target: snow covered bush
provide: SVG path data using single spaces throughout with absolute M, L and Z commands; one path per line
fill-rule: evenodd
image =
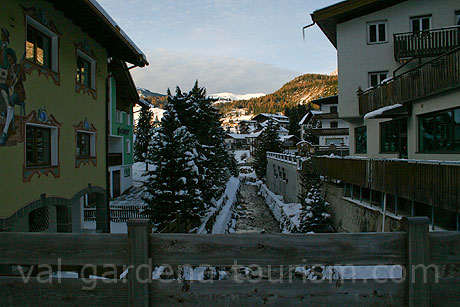
M 300 215 L 300 223 L 298 231 L 302 233 L 308 233 L 315 232 L 313 233 L 329 232 L 331 228 L 331 216 L 329 212 L 329 205 L 322 196 L 321 191 L 322 182 L 321 182 L 320 177 L 313 165 L 311 158 L 304 163 L 304 168 L 301 177 L 302 192 L 300 196 L 300 200 L 302 205 L 302 211 Z

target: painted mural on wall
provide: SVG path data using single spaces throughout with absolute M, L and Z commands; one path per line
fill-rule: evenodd
M 1 44 L 0 49 L 0 136 L 0 146 L 13 146 L 23 141 L 23 137 L 20 131 L 20 119 L 14 114 L 17 109 L 23 117 L 25 114 L 25 106 L 26 94 L 23 82 L 26 80 L 23 66 L 25 55 L 19 61 L 15 50 L 9 47 L 10 39 L 10 34 L 7 28 L 0 27 L 1 32 L 0 37 Z

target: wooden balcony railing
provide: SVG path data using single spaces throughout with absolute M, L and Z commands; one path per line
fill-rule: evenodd
M 387 193 L 418 202 L 431 204 L 436 207 L 455 212 L 460 209 L 460 163 L 434 163 L 429 161 L 415 160 L 404 160 L 400 161 L 388 159 L 374 159 L 313 157 L 313 161 L 315 166 L 322 175 L 352 184 L 382 192 Z
M 109 167 L 112 166 L 122 165 L 122 153 L 108 153 L 108 165 Z
M 368 90 L 359 95 L 359 113 L 362 116 L 370 112 L 384 107 L 397 104 L 404 104 L 419 99 L 442 93 L 460 87 L 460 47 L 419 66 L 386 82 Z
M 402 59 L 418 58 L 431 57 L 435 57 L 452 50 L 460 46 L 460 26 L 454 26 L 445 28 L 435 29 L 419 32 L 411 32 L 394 34 L 394 48 L 395 58 L 398 62 Z
M 349 132 L 348 128 L 314 128 L 316 129 L 312 129 L 312 134 L 316 136 L 333 135 L 348 135 L 349 133 Z
M 327 119 L 338 119 L 339 117 L 338 113 L 322 113 L 324 114 L 320 114 L 314 115 L 314 119 L 320 120 Z

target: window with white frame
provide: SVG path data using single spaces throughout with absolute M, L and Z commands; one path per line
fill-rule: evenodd
M 127 113 L 127 121 L 129 126 L 131 126 L 131 114 L 129 113 Z
M 58 70 L 58 35 L 47 28 L 29 16 L 26 17 L 26 39 L 25 58 L 29 61 L 57 72 Z
M 431 15 L 427 15 L 423 16 L 411 17 L 410 21 L 411 23 L 411 28 L 412 32 L 418 32 L 425 31 L 431 29 Z
M 128 139 L 126 141 L 126 151 L 129 155 L 131 152 L 131 141 L 132 140 Z
M 378 22 L 372 22 L 367 24 L 368 39 L 368 43 L 371 44 L 380 43 L 384 43 L 388 42 L 387 35 L 387 21 L 380 21 Z
M 127 116 L 127 113 L 124 111 L 120 112 L 122 113 L 122 119 L 121 123 L 126 124 L 127 121 L 125 120 Z
M 26 124 L 26 142 L 25 146 L 26 154 L 26 167 L 45 167 L 58 165 L 57 143 L 58 141 L 58 128 L 50 126 Z
M 118 123 L 122 123 L 122 112 L 118 110 L 116 110 L 116 122 Z
M 369 84 L 370 87 L 374 87 L 380 84 L 385 80 L 388 78 L 388 71 L 382 71 L 380 72 L 375 72 L 369 73 L 369 78 L 368 76 L 369 82 L 368 80 Z
M 96 61 L 90 57 L 80 50 L 77 50 L 77 60 L 76 81 L 79 83 L 89 88 L 96 89 L 96 74 L 95 76 L 96 68 Z
M 95 133 L 93 133 L 82 131 L 77 131 L 77 142 L 76 151 L 77 157 L 81 158 L 84 157 L 95 157 L 96 153 L 95 152 Z

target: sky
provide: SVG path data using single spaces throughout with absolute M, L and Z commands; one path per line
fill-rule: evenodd
M 144 68 L 135 68 L 131 72 L 137 86 L 146 88 L 154 92 L 165 93 L 168 87 L 174 90 L 177 84 L 183 91 L 189 90 L 197 79 L 207 90 L 208 94 L 227 92 L 238 94 L 274 92 L 284 84 L 297 76 L 307 73 L 332 73 L 336 68 L 336 50 L 316 25 L 305 31 L 305 42 L 302 37 L 302 27 L 311 23 L 310 15 L 313 11 L 338 2 L 337 0 L 97 0 L 103 7 L 146 55 L 150 65 Z

